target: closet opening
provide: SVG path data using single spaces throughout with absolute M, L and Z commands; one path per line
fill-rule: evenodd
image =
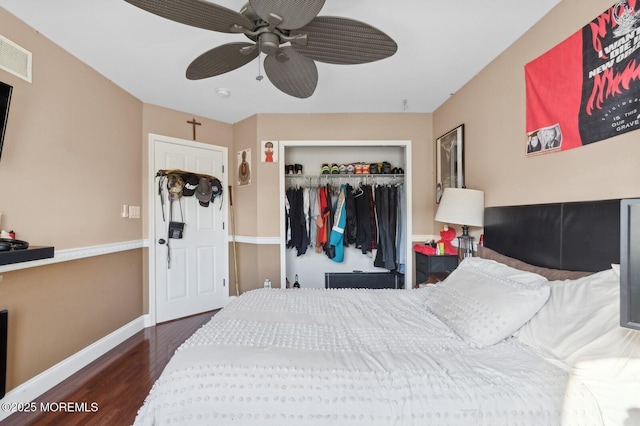
M 410 141 L 337 140 L 333 141 L 279 141 L 280 191 L 280 243 L 281 281 L 283 288 L 288 279 L 291 287 L 296 279 L 302 288 L 325 288 L 327 282 L 336 282 L 329 278 L 351 273 L 370 278 L 372 273 L 393 274 L 396 278 L 381 281 L 376 275 L 376 282 L 399 282 L 402 287 L 411 289 L 413 281 L 411 230 L 412 215 L 411 146 Z M 336 226 L 338 233 L 334 233 L 334 239 L 342 237 L 335 253 L 327 249 L 321 237 L 330 238 L 335 223 L 318 210 L 324 205 L 318 201 L 327 198 L 330 208 L 329 218 L 341 220 L 335 213 L 343 204 L 346 216 Z M 371 236 L 364 232 L 367 219 L 371 221 Z M 303 230 L 299 226 L 301 216 L 305 224 Z M 372 203 L 370 210 L 365 208 L 370 199 Z M 361 224 L 359 232 L 353 228 Z M 359 213 L 354 220 L 354 209 Z M 375 284 L 371 288 L 381 288 Z

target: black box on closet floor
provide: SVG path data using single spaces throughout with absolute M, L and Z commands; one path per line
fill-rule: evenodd
M 393 272 L 370 272 L 354 271 L 352 272 L 339 272 L 325 273 L 325 288 L 329 289 L 344 288 L 389 289 L 399 289 L 404 288 L 404 281 L 403 276 Z

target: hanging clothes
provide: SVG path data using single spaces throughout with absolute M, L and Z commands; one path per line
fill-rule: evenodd
M 309 247 L 315 248 L 316 244 L 318 228 L 318 223 L 317 219 L 320 214 L 319 202 L 318 195 L 318 188 L 312 188 L 309 192 L 309 225 L 308 229 L 309 237 Z
M 324 227 L 323 226 L 324 236 L 324 244 L 322 248 L 327 255 L 331 248 L 329 242 L 330 238 L 331 230 L 333 226 L 333 218 L 334 206 L 332 203 L 331 192 L 331 188 L 328 184 L 324 187 L 326 199 L 326 206 L 323 211 Z
M 356 243 L 357 235 L 357 221 L 355 200 L 354 193 L 354 189 L 351 185 L 347 184 L 346 187 L 345 203 L 346 215 L 346 225 L 344 241 L 345 247 Z
M 298 256 L 305 254 L 308 246 L 309 241 L 307 231 L 305 220 L 304 205 L 304 199 L 303 188 L 290 188 L 287 192 L 287 198 L 289 202 L 290 214 L 290 220 L 291 238 L 286 247 L 292 248 L 296 247 Z
M 360 248 L 363 254 L 370 253 L 375 247 L 376 230 L 375 215 L 372 210 L 373 205 L 372 188 L 369 184 L 360 186 L 361 192 L 354 195 L 356 212 L 356 248 Z
M 318 229 L 317 227 L 317 234 L 315 250 L 318 253 L 322 253 L 324 245 L 327 243 L 327 215 L 328 217 L 327 208 L 327 188 L 325 187 L 318 188 L 319 212 L 319 216 L 316 217 Z
M 288 192 L 287 191 L 285 198 L 285 231 L 287 246 L 288 247 L 291 240 L 291 236 L 290 215 L 290 208 Z
M 327 254 L 334 262 L 343 262 L 344 258 L 344 235 L 347 221 L 346 204 L 346 185 L 341 185 L 339 194 L 336 203 L 334 211 L 334 223 L 330 233 L 329 247 L 327 250 Z
M 404 185 L 400 184 L 396 186 L 397 196 L 397 229 L 396 252 L 397 271 L 404 275 L 406 266 L 406 228 L 405 224 L 406 202 L 406 196 L 404 192 Z
M 397 204 L 397 194 L 395 186 L 383 185 L 378 185 L 375 190 L 375 197 L 376 215 L 378 223 L 378 243 L 374 266 L 381 267 L 391 270 L 396 270 L 396 250 Z
M 406 197 L 403 184 L 378 184 L 374 186 L 360 181 L 355 187 L 348 183 L 344 183 L 339 186 L 323 185 L 317 187 L 310 181 L 302 187 L 287 188 L 285 200 L 287 248 L 296 248 L 298 256 L 304 255 L 310 246 L 318 253 L 323 253 L 336 262 L 344 262 L 344 248 L 352 244 L 363 253 L 371 257 L 375 254 L 373 262 L 374 266 L 404 273 L 406 261 L 406 234 L 405 223 Z
M 305 228 L 306 238 L 305 240 L 308 247 L 310 240 L 309 234 L 310 232 L 310 226 L 309 222 L 310 218 L 310 188 L 306 187 L 302 189 L 303 209 L 303 213 Z
M 371 185 L 368 185 L 369 197 L 369 217 L 371 229 L 371 239 L 370 243 L 371 249 L 377 249 L 377 236 L 379 232 L 376 216 L 375 209 L 375 200 L 373 188 Z

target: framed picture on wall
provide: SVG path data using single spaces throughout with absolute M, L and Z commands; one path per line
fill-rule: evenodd
M 251 185 L 251 149 L 246 149 L 237 152 L 238 176 L 238 186 L 242 186 Z
M 444 189 L 449 187 L 458 188 L 464 187 L 464 123 L 436 139 L 436 203 L 439 204 Z

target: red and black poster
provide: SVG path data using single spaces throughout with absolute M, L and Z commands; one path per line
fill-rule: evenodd
M 525 66 L 527 155 L 539 154 L 569 149 L 604 140 L 640 128 L 640 0 L 624 0 L 617 3 L 567 39 Z

